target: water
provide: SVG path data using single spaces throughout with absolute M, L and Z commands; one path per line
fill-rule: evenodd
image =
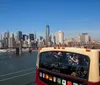
M 13 53 L 0 53 L 0 85 L 26 85 L 26 83 L 34 82 L 35 80 L 35 74 L 36 60 L 37 52 L 33 52 L 32 54 L 26 52 L 21 55 L 23 56 L 17 56 Z

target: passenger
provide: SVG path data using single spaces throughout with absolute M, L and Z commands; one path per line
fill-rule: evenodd
M 70 56 L 72 57 L 70 58 L 73 63 L 71 64 L 74 65 L 78 65 L 79 63 L 79 61 L 78 56 L 76 59 L 74 56 Z
M 73 55 L 68 55 L 68 62 L 70 66 L 73 62 L 72 60 L 74 60 Z
M 58 52 L 58 56 L 61 57 L 62 55 L 62 53 L 60 52 Z
M 58 56 L 60 63 L 62 60 L 62 53 L 60 52 L 58 52 Z
M 54 52 L 54 55 L 57 55 L 57 52 Z
M 86 79 L 87 77 L 87 71 L 85 69 L 82 73 L 82 76 L 81 77 Z
M 78 75 L 74 72 L 72 72 L 71 76 L 77 77 L 76 76 Z

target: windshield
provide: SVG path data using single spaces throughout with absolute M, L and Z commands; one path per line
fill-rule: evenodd
M 43 68 L 49 70 L 53 72 L 55 72 L 63 74 L 70 76 L 77 77 L 81 78 L 86 79 L 88 78 L 88 74 L 89 60 L 88 56 L 83 55 L 75 53 L 65 52 L 58 52 L 50 51 L 48 52 L 44 52 L 40 54 L 40 68 Z

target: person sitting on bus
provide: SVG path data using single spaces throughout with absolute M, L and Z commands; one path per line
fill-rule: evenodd
M 63 61 L 62 60 L 62 54 L 63 53 L 59 52 L 58 53 L 59 62 Z
M 79 60 L 78 57 L 76 58 L 72 55 L 70 58 L 72 62 L 72 65 L 78 65 L 79 64 Z
M 55 55 L 57 55 L 57 52 L 52 53 Z
M 82 73 L 81 77 L 85 79 L 87 78 L 87 72 L 84 68 L 84 72 L 83 70 Z
M 75 76 L 77 75 L 76 72 L 72 72 L 71 76 L 77 77 Z

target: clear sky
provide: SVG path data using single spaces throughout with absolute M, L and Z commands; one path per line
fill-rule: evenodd
M 8 30 L 11 32 L 15 32 L 19 30 L 23 31 L 23 33 L 34 33 L 34 31 L 36 31 L 38 35 L 38 36 L 46 34 L 45 33 L 45 27 L 48 23 L 50 26 L 51 33 L 55 33 L 56 31 L 60 30 L 64 31 L 66 37 L 68 37 L 69 34 L 71 37 L 75 37 L 80 33 L 84 32 L 88 32 L 93 38 L 94 39 L 100 40 L 100 36 L 99 38 L 100 32 L 100 0 L 0 0 L 0 32 L 4 32 Z

